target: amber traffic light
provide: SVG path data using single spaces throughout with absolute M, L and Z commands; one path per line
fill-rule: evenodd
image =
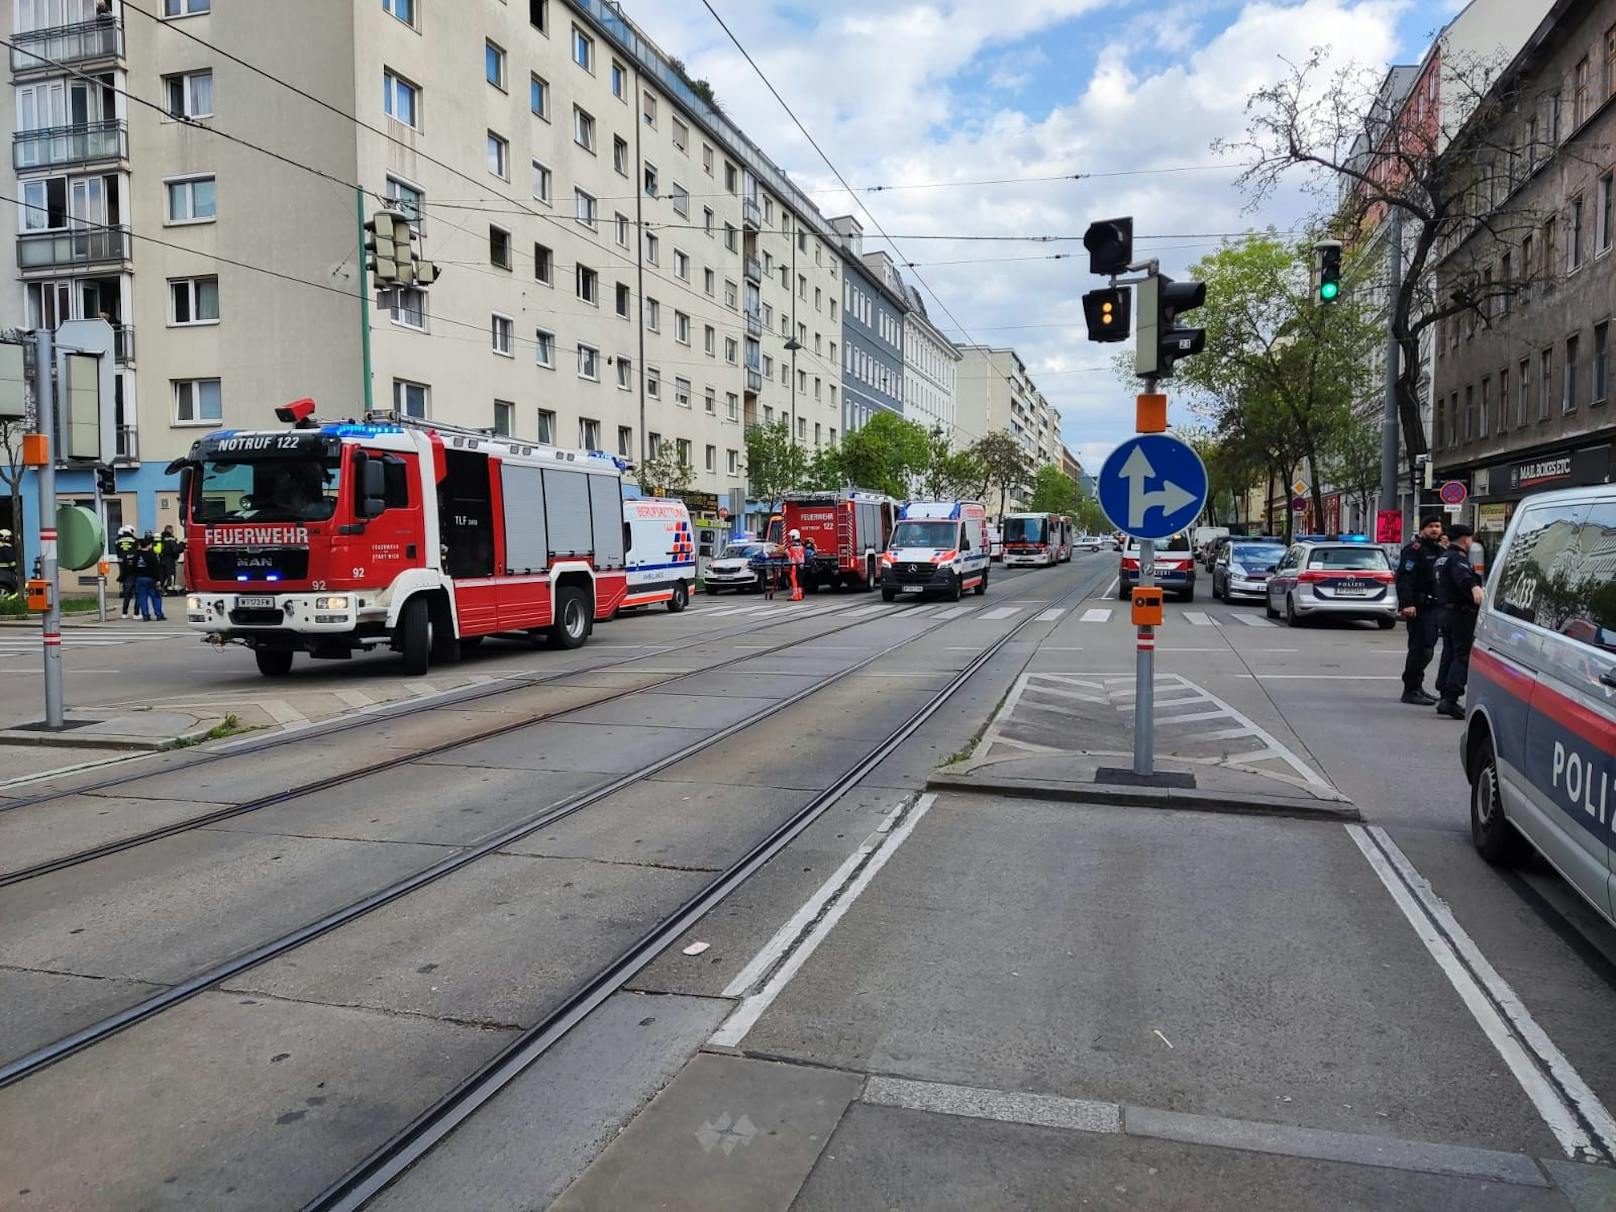
M 1130 333 L 1130 293 L 1126 288 L 1114 287 L 1087 292 L 1082 299 L 1089 340 L 1101 343 L 1125 341 Z

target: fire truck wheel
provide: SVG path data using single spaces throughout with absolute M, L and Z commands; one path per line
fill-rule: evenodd
M 554 606 L 554 622 L 548 632 L 551 646 L 566 649 L 579 648 L 587 639 L 589 627 L 589 607 L 587 594 L 578 586 L 563 586 L 557 591 Z
M 689 592 L 685 582 L 677 582 L 673 590 L 673 595 L 667 604 L 668 610 L 673 613 L 680 613 L 687 607 L 689 599 Z
M 425 597 L 417 596 L 406 603 L 402 612 L 398 628 L 397 646 L 402 654 L 404 670 L 407 676 L 422 676 L 428 671 L 431 646 L 431 633 L 428 602 Z
M 260 674 L 270 677 L 285 677 L 290 673 L 294 655 L 291 650 L 273 649 L 260 647 L 255 649 L 255 656 Z

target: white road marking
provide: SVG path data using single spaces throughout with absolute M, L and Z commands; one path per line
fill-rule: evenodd
M 1066 612 L 1064 608 L 1051 608 L 1044 611 L 1038 615 L 1035 621 L 1040 622 L 1052 622 L 1057 620 Z
M 1113 613 L 1113 608 L 1091 608 L 1084 610 L 1080 622 L 1096 622 L 1103 623 L 1108 621 Z
M 1119 578 L 1113 578 L 1100 597 L 1105 598 L 1110 598 L 1117 592 L 1120 583 Z
M 1202 611 L 1184 611 L 1183 616 L 1191 625 L 1220 627 L 1224 625 L 1215 618 Z
M 952 605 L 936 613 L 933 617 L 939 620 L 945 620 L 957 618 L 975 611 L 976 607 L 965 605 Z
M 1453 915 L 1382 827 L 1348 824 L 1346 830 L 1523 1089 L 1568 1156 L 1575 1160 L 1606 1160 L 1598 1153 L 1616 1154 L 1616 1121 L 1461 927 Z
M 986 612 L 980 617 L 985 620 L 1000 620 L 1007 619 L 1021 612 L 1022 607 L 1010 606 L 1004 606 Z
M 1264 674 L 1239 674 L 1234 676 L 1247 679 L 1268 680 L 1308 680 L 1312 681 L 1325 680 L 1401 681 L 1401 675 L 1334 675 L 1312 674 Z
M 725 991 L 726 996 L 738 996 L 784 955 L 777 969 L 761 988 L 744 999 L 709 1040 L 713 1046 L 737 1048 L 744 1037 L 895 853 L 901 847 L 936 800 L 936 794 L 922 794 L 899 827 L 888 833 L 874 833 L 776 934 Z M 748 976 L 747 984 L 739 984 L 742 975 Z
M 1271 620 L 1253 614 L 1235 614 L 1231 616 L 1239 623 L 1252 627 L 1273 627 L 1277 625 Z

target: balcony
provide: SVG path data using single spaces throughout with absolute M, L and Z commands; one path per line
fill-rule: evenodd
M 139 463 L 137 432 L 134 426 L 118 426 L 115 431 L 116 443 L 114 461 L 121 463 Z
M 98 227 L 84 230 L 25 232 L 18 235 L 17 250 L 18 266 L 21 271 L 88 268 L 94 266 L 118 265 L 130 259 L 130 235 L 125 229 L 114 227 Z
M 747 229 L 755 231 L 760 230 L 762 225 L 762 216 L 761 209 L 757 201 L 751 198 L 743 198 L 743 226 Z
M 113 323 L 112 327 L 114 336 L 114 358 L 117 365 L 129 367 L 135 360 L 135 330 L 133 325 Z
M 761 337 L 763 330 L 761 315 L 757 312 L 748 310 L 745 314 L 746 330 L 748 335 L 754 337 Z
M 744 263 L 744 273 L 747 280 L 760 285 L 762 281 L 762 270 L 760 261 L 755 257 L 746 257 Z
M 93 21 L 17 33 L 12 36 L 11 67 L 14 74 L 56 70 L 57 65 L 82 66 L 103 60 L 114 61 L 123 58 L 123 31 L 121 23 L 111 17 Z
M 102 160 L 125 160 L 128 156 L 126 123 L 120 119 L 93 123 L 15 132 L 14 137 L 13 160 L 15 169 L 19 170 L 79 165 Z
M 756 395 L 761 392 L 763 380 L 761 370 L 747 366 L 745 390 L 747 394 Z

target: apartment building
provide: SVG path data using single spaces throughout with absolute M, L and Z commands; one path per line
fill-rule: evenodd
M 995 431 L 1009 432 L 1020 443 L 1034 468 L 1061 463 L 1060 415 L 1033 382 L 1021 358 L 1014 349 L 977 345 L 959 346 L 962 360 L 959 370 L 956 406 L 956 428 L 960 442 L 965 445 Z M 1032 488 L 1030 483 L 1011 495 L 1011 507 L 1020 507 Z
M 1464 516 L 1494 550 L 1517 505 L 1528 494 L 1553 488 L 1609 482 L 1616 474 L 1616 418 L 1612 414 L 1612 321 L 1616 300 L 1616 0 L 1561 0 L 1526 43 L 1500 86 L 1516 90 L 1524 100 L 1489 129 L 1471 131 L 1453 147 L 1461 156 L 1474 147 L 1520 149 L 1488 224 L 1452 249 L 1436 269 L 1439 280 L 1457 282 L 1477 274 L 1525 284 L 1520 292 L 1436 327 L 1433 446 L 1437 478 L 1468 485 Z M 1504 246 L 1489 232 L 1516 233 Z
M 903 352 L 904 356 L 903 409 L 905 416 L 931 430 L 940 430 L 959 446 L 967 445 L 969 440 L 957 437 L 955 422 L 957 378 L 962 357 L 957 347 L 931 322 L 920 294 L 913 286 L 904 286 L 904 292 L 910 308 L 904 315 Z
M 274 404 L 312 395 L 325 415 L 352 416 L 369 407 L 640 458 L 668 450 L 693 468 L 692 488 L 714 494 L 745 487 L 744 425 L 784 416 L 801 442 L 835 442 L 841 423 L 841 238 L 793 184 L 628 17 L 603 0 L 283 0 L 270 8 L 206 0 L 19 0 L 0 14 L 12 51 L 14 155 L 8 174 L 14 288 L 0 292 L 0 327 L 32 327 L 104 314 L 118 330 L 119 488 L 110 519 L 155 528 L 177 517 L 168 463 L 209 428 L 272 425 Z M 386 206 L 407 215 L 442 276 L 429 290 L 361 291 L 360 221 Z M 90 490 L 83 472 L 59 480 L 67 496 Z
M 849 433 L 860 428 L 879 411 L 903 414 L 904 386 L 904 315 L 908 305 L 900 286 L 892 285 L 897 271 L 885 253 L 865 254 L 862 227 L 852 216 L 840 216 L 830 221 L 841 237 L 845 266 L 843 286 L 844 394 L 844 426 Z

